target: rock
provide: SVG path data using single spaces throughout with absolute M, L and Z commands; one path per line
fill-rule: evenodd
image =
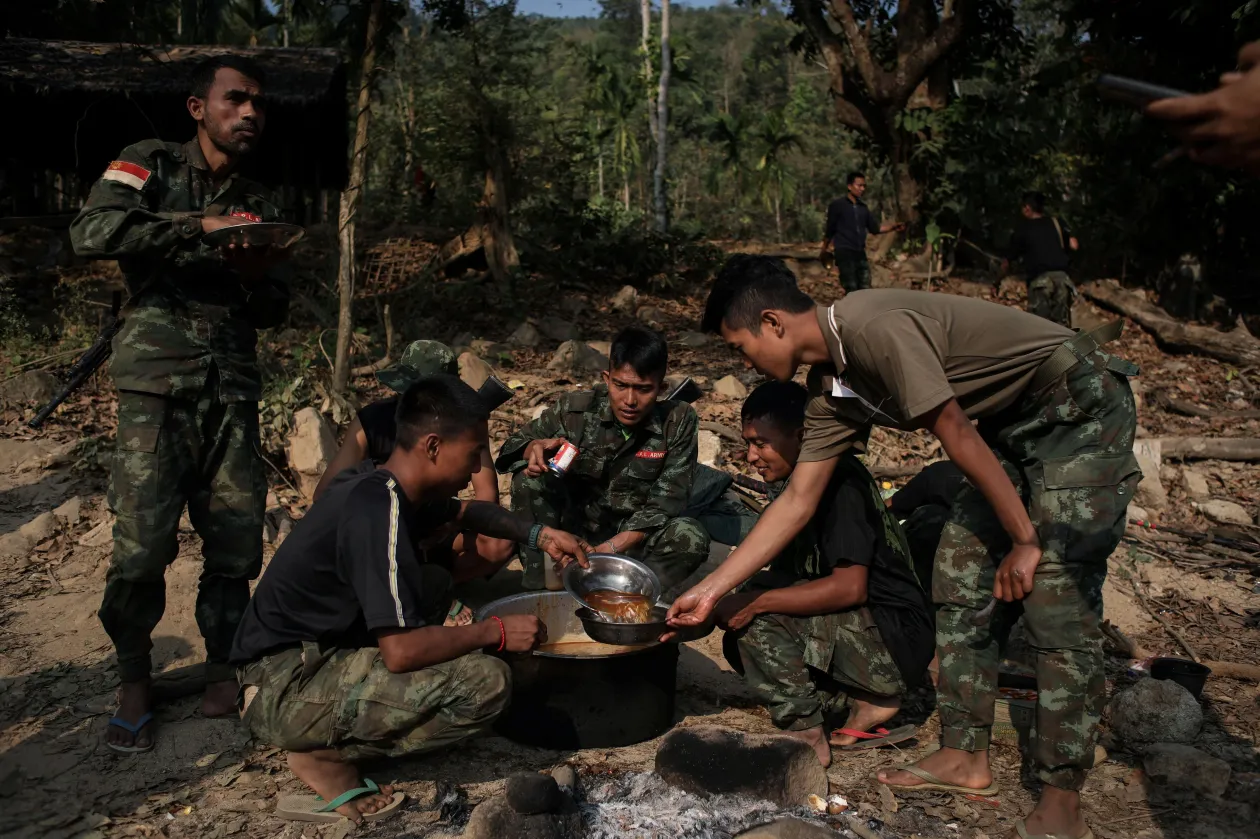
M 518 326 L 508 338 L 508 343 L 514 346 L 529 348 L 537 346 L 540 342 L 542 337 L 538 330 L 530 323 L 527 321 Z
M 566 297 L 561 300 L 560 305 L 560 310 L 570 317 L 577 318 L 584 312 L 587 307 L 587 301 L 579 297 Z
M 35 370 L 26 372 L 0 385 L 0 404 L 20 404 L 41 405 L 51 400 L 61 388 L 62 384 L 56 377 L 44 371 Z
M 576 340 L 571 340 L 563 343 L 556 351 L 548 365 L 548 369 L 566 374 L 577 374 L 581 375 L 606 370 L 609 362 L 607 356 L 600 353 L 588 345 Z
M 77 496 L 73 496 L 55 509 L 52 513 L 67 526 L 71 526 L 77 524 L 81 517 L 82 501 L 81 497 Z
M 624 312 L 631 312 L 635 310 L 637 306 L 638 296 L 637 290 L 632 286 L 627 285 L 622 287 L 616 295 L 611 299 L 610 304 L 614 310 Z
M 747 387 L 738 379 L 732 375 L 728 375 L 717 381 L 714 385 L 714 392 L 729 398 L 738 399 L 742 399 L 747 397 L 748 393 Z
M 551 340 L 561 342 L 578 339 L 580 335 L 578 328 L 572 321 L 552 316 L 545 316 L 538 321 L 538 328 L 541 333 Z
M 555 839 L 575 839 L 582 835 L 581 817 L 575 805 L 565 798 L 563 812 L 526 815 L 516 813 L 502 796 L 485 800 L 473 810 L 462 836 L 466 839 Z
M 1128 521 L 1132 522 L 1149 521 L 1149 515 L 1145 509 L 1135 504 L 1130 503 L 1127 508 L 1126 515 Z
M 23 558 L 29 555 L 32 543 L 19 532 L 0 534 L 0 559 L 8 559 L 14 557 Z M 21 567 L 29 563 L 22 562 Z
M 1146 750 L 1143 765 L 1148 776 L 1155 784 L 1200 794 L 1219 799 L 1225 792 L 1231 776 L 1231 765 L 1225 761 L 1207 754 L 1193 747 L 1176 743 L 1157 743 Z
M 511 347 L 509 344 L 481 339 L 478 339 L 471 342 L 468 350 L 482 358 L 498 359 L 502 355 L 510 355 Z
M 57 516 L 52 512 L 45 512 L 20 527 L 17 532 L 31 544 L 35 545 L 48 539 L 57 533 L 60 525 Z
M 795 818 L 783 818 L 772 822 L 754 827 L 737 835 L 735 839 L 834 839 L 840 834 L 824 826 L 808 822 Z
M 1231 501 L 1217 499 L 1197 503 L 1193 505 L 1209 519 L 1220 524 L 1235 524 L 1252 525 L 1252 518 L 1242 506 Z
M 1183 466 L 1181 470 L 1181 480 L 1189 499 L 1193 501 L 1207 501 L 1210 497 L 1210 490 L 1205 475 L 1191 467 Z
M 636 318 L 641 321 L 650 326 L 659 329 L 663 324 L 665 315 L 658 307 L 650 306 L 639 307 L 636 313 Z
M 1167 492 L 1160 478 L 1162 464 L 1161 441 L 1157 439 L 1135 440 L 1133 451 L 1144 474 L 1135 494 L 1135 501 L 1147 510 L 1157 513 L 1167 508 L 1168 502 Z
M 827 776 L 812 747 L 800 740 L 783 735 L 753 735 L 713 726 L 695 726 L 674 729 L 662 739 L 655 758 L 655 771 L 666 782 L 692 793 L 713 794 L 740 794 L 770 801 L 785 807 L 803 806 L 810 794 L 825 796 L 828 792 Z
M 697 348 L 702 347 L 708 344 L 711 337 L 703 333 L 695 332 L 684 332 L 678 338 L 676 343 L 689 348 Z
M 480 357 L 472 352 L 465 352 L 460 354 L 457 360 L 459 376 L 467 384 L 475 390 L 480 388 L 493 373 L 491 366 Z
M 546 410 L 548 406 L 544 404 L 545 405 L 539 405 L 534 408 L 531 414 L 531 419 L 535 420 L 539 419 Z
M 454 352 L 458 353 L 466 350 L 470 348 L 472 343 L 477 338 L 470 332 L 463 332 L 458 335 L 451 341 L 450 346 Z
M 721 457 L 721 442 L 717 434 L 706 430 L 699 430 L 698 435 L 698 462 L 705 465 L 716 467 Z
M 550 775 L 533 772 L 525 772 L 512 775 L 506 780 L 505 797 L 509 806 L 518 814 L 527 815 L 557 812 L 560 806 L 562 798 L 557 780 Z
M 551 776 L 562 789 L 566 788 L 571 791 L 576 790 L 578 783 L 578 778 L 576 770 L 570 765 L 565 764 L 557 767 L 550 772 Z
M 607 341 L 586 341 L 587 346 L 606 357 L 610 356 L 611 352 L 611 342 Z
M 1024 281 L 1022 279 L 1013 277 L 1006 277 L 1001 280 L 999 285 L 998 292 L 1000 297 L 1009 298 L 1021 298 L 1026 296 L 1026 290 Z
M 294 414 L 293 425 L 287 448 L 289 466 L 299 479 L 299 489 L 307 499 L 311 498 L 320 478 L 326 469 L 337 448 L 333 432 L 327 419 L 315 407 L 305 407 Z
M 1143 678 L 1131 687 L 1118 693 L 1110 702 L 1108 712 L 1112 731 L 1129 747 L 1139 752 L 1149 745 L 1157 743 L 1190 743 L 1197 737 L 1203 722 L 1203 712 L 1198 702 L 1189 691 L 1174 681 Z

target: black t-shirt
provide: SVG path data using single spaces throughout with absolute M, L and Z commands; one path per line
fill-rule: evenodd
M 1045 272 L 1054 271 L 1067 271 L 1070 261 L 1066 245 L 1072 233 L 1060 219 L 1059 224 L 1063 235 L 1055 225 L 1055 220 L 1047 216 L 1036 218 L 1023 220 L 1016 228 L 1012 242 L 1012 249 L 1015 257 L 1022 260 L 1026 278 L 1030 280 Z
M 965 479 L 960 469 L 950 461 L 945 460 L 930 464 L 913 477 L 908 483 L 892 496 L 890 508 L 899 520 L 906 520 L 917 508 L 928 505 L 951 507 L 954 498 L 958 493 Z
M 396 396 L 369 404 L 360 410 L 357 415 L 367 440 L 366 458 L 378 465 L 387 461 L 395 445 L 397 425 L 396 418 L 398 400 Z
M 347 648 L 376 646 L 374 629 L 424 627 L 427 604 L 422 604 L 421 565 L 413 550 L 414 528 L 433 528 L 457 518 L 460 506 L 456 498 L 414 507 L 389 471 L 377 468 L 338 482 L 303 517 L 278 550 L 256 588 L 237 631 L 229 661 L 240 666 L 276 651 L 310 641 Z
M 887 510 L 868 471 L 852 454 L 842 455 L 809 525 L 794 541 L 793 546 L 772 564 L 772 570 L 786 571 L 806 580 L 829 576 L 835 568 L 857 565 L 868 567 L 867 604 L 883 639 L 908 686 L 918 685 L 935 651 L 935 631 L 930 600 L 916 577 L 901 531 L 891 512 Z

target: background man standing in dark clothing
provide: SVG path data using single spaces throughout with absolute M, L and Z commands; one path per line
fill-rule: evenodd
M 99 616 L 117 651 L 120 706 L 107 731 L 106 744 L 119 752 L 147 751 L 153 747 L 150 700 L 151 634 L 165 612 L 164 572 L 178 554 L 178 526 L 184 506 L 203 544 L 204 565 L 194 614 L 208 650 L 203 713 L 211 717 L 235 712 L 236 671 L 227 663 L 233 637 L 250 598 L 249 583 L 261 571 L 263 518 L 267 488 L 259 448 L 258 402 L 262 394 L 256 351 L 256 330 L 280 324 L 287 311 L 288 291 L 274 264 L 287 253 L 274 248 L 216 248 L 205 243 L 202 235 L 232 224 L 280 221 L 280 209 L 266 189 L 238 173 L 240 160 L 256 147 L 267 121 L 263 71 L 247 59 L 221 55 L 201 63 L 194 72 L 187 107 L 196 125 L 196 136 L 186 144 L 147 140 L 123 149 L 96 184 L 69 232 L 79 256 L 117 260 L 131 297 L 123 311 L 124 324 L 114 340 L 111 372 L 119 392 L 117 440 L 109 488 L 109 505 L 115 516 L 113 554 Z
M 1021 260 L 1028 283 L 1028 311 L 1064 326 L 1071 327 L 1071 306 L 1076 294 L 1075 288 L 1066 271 L 1070 262 L 1069 251 L 1076 251 L 1079 243 L 1059 219 L 1045 215 L 1045 197 L 1041 193 L 1029 192 L 1022 197 L 1022 214 L 1025 220 L 1017 227 L 1012 240 L 1012 251 L 1016 259 Z M 1009 265 L 1004 263 L 1004 271 Z
M 875 235 L 905 228 L 905 224 L 893 223 L 878 224 L 862 199 L 867 186 L 864 173 L 852 172 L 847 177 L 847 194 L 829 205 L 820 257 L 825 257 L 834 245 L 835 260 L 842 287 L 848 292 L 870 287 L 870 269 L 865 250 L 866 237 L 868 233 Z

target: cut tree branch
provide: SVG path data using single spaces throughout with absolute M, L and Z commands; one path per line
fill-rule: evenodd
M 1175 459 L 1206 459 L 1236 461 L 1260 461 L 1260 438 L 1221 438 L 1185 437 L 1183 438 L 1161 438 L 1161 457 Z

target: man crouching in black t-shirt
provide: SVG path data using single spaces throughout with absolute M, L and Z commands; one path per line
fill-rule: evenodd
M 320 796 L 288 796 L 276 808 L 280 817 L 307 820 L 382 818 L 397 809 L 403 796 L 360 777 L 353 763 L 367 757 L 412 755 L 437 749 L 486 730 L 509 702 L 509 667 L 482 650 L 527 652 L 545 640 L 545 626 L 534 616 L 507 616 L 465 626 L 442 626 L 450 600 L 450 576 L 442 567 L 418 561 L 412 545 L 425 534 L 452 521 L 464 529 L 537 546 L 558 562 L 585 561 L 586 545 L 568 533 L 532 524 L 491 503 L 452 499 L 479 467 L 487 435 L 485 405 L 471 388 L 452 375 L 422 377 L 400 396 L 396 449 L 381 467 L 338 482 L 312 507 L 277 552 L 258 585 L 237 630 L 231 658 L 242 684 L 241 713 L 247 727 L 257 739 L 288 750 L 290 769 Z
M 831 745 L 852 750 L 899 742 L 915 735 L 913 725 L 889 732 L 880 727 L 898 713 L 903 693 L 920 682 L 936 645 L 928 597 L 917 580 L 902 533 L 866 467 L 851 454 L 843 455 L 812 521 L 762 575 L 755 576 L 744 589 L 721 600 L 714 613 L 718 624 L 728 631 L 723 644 L 728 660 L 766 702 L 775 726 L 813 745 L 824 767 L 831 763 Z M 743 435 L 749 446 L 748 461 L 771 486 L 771 498 L 781 494 L 800 454 L 807 391 L 794 382 L 768 382 L 755 389 L 742 408 Z M 844 727 L 824 735 L 823 713 L 843 707 L 847 696 L 850 711 Z

